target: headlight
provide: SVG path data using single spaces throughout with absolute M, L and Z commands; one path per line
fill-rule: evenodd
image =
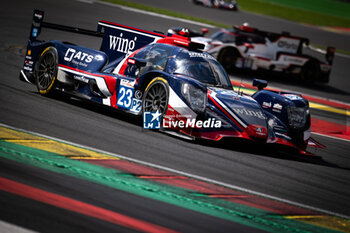
M 182 94 L 185 98 L 189 104 L 192 109 L 193 110 L 198 113 L 204 112 L 206 107 L 207 101 L 207 93 L 205 92 L 201 89 L 197 88 L 192 85 L 187 83 L 183 83 L 182 88 Z
M 288 115 L 288 121 L 290 126 L 295 129 L 300 129 L 304 127 L 306 123 L 307 115 L 309 111 L 308 108 L 302 107 L 289 106 L 287 109 Z

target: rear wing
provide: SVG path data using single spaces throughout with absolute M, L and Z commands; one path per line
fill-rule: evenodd
M 42 28 L 47 28 L 91 36 L 103 38 L 100 50 L 106 53 L 110 60 L 114 60 L 129 53 L 137 50 L 143 47 L 148 44 L 153 43 L 162 38 L 167 37 L 163 34 L 154 32 L 147 31 L 140 29 L 131 27 L 102 20 L 98 22 L 97 31 L 86 29 L 57 24 L 44 21 L 44 16 L 45 12 L 41 10 L 34 9 L 33 14 L 33 19 L 30 33 L 29 38 L 30 42 L 35 42 L 40 34 Z
M 100 50 L 106 53 L 110 60 L 114 60 L 122 56 L 124 56 L 143 47 L 148 44 L 153 43 L 157 41 L 162 38 L 166 37 L 165 35 L 160 33 L 147 31 L 140 29 L 106 21 L 102 20 L 98 23 L 97 33 L 103 35 L 103 39 Z

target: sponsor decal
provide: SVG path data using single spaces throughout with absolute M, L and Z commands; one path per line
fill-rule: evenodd
M 269 108 L 273 105 L 272 104 L 271 102 L 267 103 L 269 102 L 263 102 L 262 107 L 265 108 Z
M 23 69 L 28 71 L 32 71 L 32 67 L 24 66 Z
M 133 87 L 134 85 L 134 81 L 130 81 L 125 79 L 121 79 L 120 84 L 120 85 L 129 87 Z
M 141 99 L 142 97 L 142 92 L 140 90 L 136 90 L 135 93 L 135 98 L 137 99 Z
M 97 61 L 103 61 L 104 60 L 103 56 L 98 54 L 99 55 L 95 55 L 94 59 Z
M 272 111 L 280 113 L 282 109 L 282 105 L 277 103 L 276 102 L 273 106 L 273 107 Z
M 40 14 L 35 13 L 34 16 L 40 20 L 43 16 Z
M 162 114 L 158 111 L 156 112 L 144 112 L 143 117 L 143 128 L 146 129 L 160 129 L 161 125 L 160 123 L 161 117 Z
M 38 35 L 38 28 L 33 28 L 32 33 L 32 37 L 37 37 Z
M 126 53 L 126 54 L 134 49 L 136 44 L 135 42 L 137 39 L 136 35 L 134 38 L 134 39 L 123 38 L 123 33 L 120 33 L 120 37 L 109 35 L 110 39 L 110 50 L 118 51 L 119 52 Z
M 279 40 L 277 44 L 278 47 L 283 48 L 296 50 L 298 47 L 298 45 L 293 43 L 291 43 L 287 41 L 283 40 Z
M 283 61 L 289 63 L 293 63 L 299 65 L 303 65 L 306 61 L 308 59 L 303 58 L 299 58 L 287 56 L 283 56 Z
M 65 61 L 75 63 L 73 64 L 84 66 L 86 67 L 88 65 L 85 63 L 89 63 L 93 61 L 94 56 L 84 52 L 78 51 L 72 48 L 68 48 L 65 54 L 64 59 Z
M 84 76 L 80 76 L 74 75 L 73 77 L 74 79 L 82 82 L 87 83 L 89 82 L 89 79 L 85 78 Z
M 265 119 L 265 116 L 263 112 L 258 110 L 248 110 L 244 108 L 233 108 L 233 110 L 237 113 L 241 115 L 251 116 L 256 117 L 261 119 Z
M 193 52 L 189 52 L 189 56 L 192 58 L 193 57 L 199 57 L 209 59 L 214 59 L 211 55 L 203 53 Z
M 266 139 L 268 136 L 267 128 L 266 128 L 262 126 L 253 124 L 254 125 L 249 125 L 246 130 L 249 136 L 253 137 Z

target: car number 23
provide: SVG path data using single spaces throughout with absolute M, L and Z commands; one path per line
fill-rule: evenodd
M 126 86 L 120 86 L 118 95 L 117 100 L 118 98 L 117 104 L 118 106 L 123 108 L 130 109 L 131 105 L 132 105 L 132 101 L 134 92 L 134 89 Z

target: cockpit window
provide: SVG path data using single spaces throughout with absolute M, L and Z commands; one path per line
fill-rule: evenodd
M 237 45 L 242 45 L 245 43 L 265 43 L 265 38 L 262 36 L 255 33 L 245 32 L 235 29 L 227 29 L 225 30 L 221 30 L 215 33 L 211 36 L 211 39 L 220 41 L 224 43 L 234 43 Z
M 141 69 L 140 71 L 140 75 L 152 70 L 159 70 L 163 71 L 165 69 L 168 59 L 171 55 L 174 48 L 165 44 L 155 44 L 147 53 L 144 57 L 144 58 L 147 62 L 146 66 Z
M 174 74 L 179 74 L 191 77 L 203 83 L 210 85 L 223 87 L 232 89 L 232 87 L 228 77 L 222 66 L 210 55 L 206 53 L 190 51 L 186 50 L 181 50 L 178 54 L 175 59 L 175 67 L 173 71 Z
M 236 39 L 236 36 L 235 35 L 228 32 L 226 32 L 222 30 L 220 31 L 219 31 L 215 33 L 211 36 L 211 39 L 220 41 L 224 43 L 234 43 Z

